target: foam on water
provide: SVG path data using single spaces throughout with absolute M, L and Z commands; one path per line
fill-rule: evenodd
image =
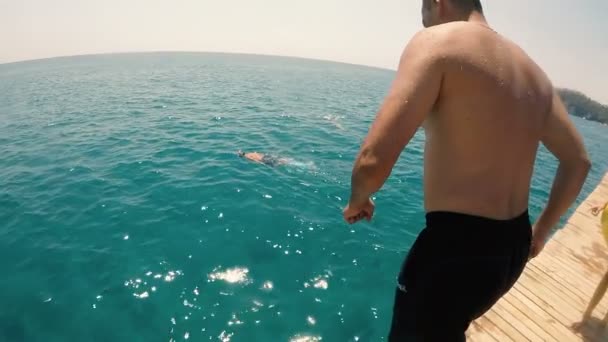
M 319 170 L 314 162 L 315 161 L 299 161 L 294 159 L 288 158 L 286 158 L 287 161 L 287 165 L 296 168 L 304 170 L 313 171 Z

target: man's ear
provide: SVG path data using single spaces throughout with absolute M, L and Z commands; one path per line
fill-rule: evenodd
M 445 16 L 446 10 L 446 6 L 448 6 L 447 1 L 443 0 L 434 0 L 434 1 L 436 4 L 439 18 L 443 21 L 443 19 Z

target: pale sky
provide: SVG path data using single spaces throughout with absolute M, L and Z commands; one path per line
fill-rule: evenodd
M 152 51 L 220 51 L 296 56 L 332 60 L 394 69 L 406 43 L 421 26 L 420 8 L 422 0 L 137 0 L 0 0 L 0 63 L 59 56 L 119 52 Z M 488 20 L 495 29 L 518 43 L 544 68 L 556 85 L 577 89 L 608 105 L 608 20 L 608 0 L 482 0 Z

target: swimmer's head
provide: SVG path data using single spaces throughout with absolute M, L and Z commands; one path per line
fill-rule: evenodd
M 480 0 L 423 0 L 422 9 L 423 27 L 429 27 L 434 26 L 449 22 L 460 20 L 467 17 L 473 12 L 483 13 L 483 9 Z
M 237 155 L 240 157 L 244 157 L 245 155 L 245 153 L 240 150 L 238 152 L 237 150 Z

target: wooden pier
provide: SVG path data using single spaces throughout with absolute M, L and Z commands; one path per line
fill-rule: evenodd
M 600 226 L 600 218 L 592 215 L 589 210 L 608 201 L 608 174 L 606 174 L 598 186 L 582 203 L 572 215 L 563 229 L 556 233 L 540 255 L 528 264 L 526 269 L 513 289 L 495 305 L 492 310 L 472 324 L 468 332 L 468 341 L 478 342 L 529 341 L 547 341 L 564 342 L 571 341 L 608 342 L 608 329 L 601 324 L 608 311 L 608 295 L 603 299 L 595 310 L 592 319 L 576 330 L 573 326 L 581 321 L 583 313 L 601 279 L 608 270 L 608 247 L 601 233 Z

